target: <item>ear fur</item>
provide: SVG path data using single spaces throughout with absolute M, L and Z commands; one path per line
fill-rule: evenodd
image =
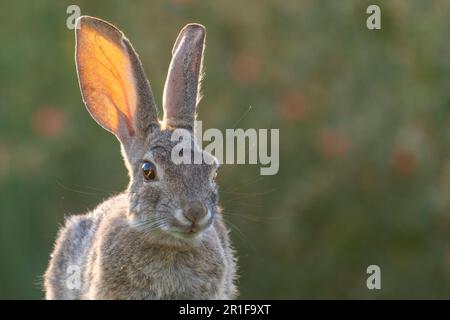
M 163 97 L 164 117 L 164 123 L 170 127 L 183 128 L 193 130 L 195 118 L 196 106 L 199 99 L 199 82 L 201 74 L 206 34 L 205 27 L 199 24 L 188 24 L 180 32 L 173 48 L 172 54 L 173 56 L 170 65 L 165 85 Z

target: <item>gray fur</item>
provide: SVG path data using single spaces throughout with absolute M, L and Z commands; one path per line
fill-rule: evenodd
M 134 135 L 114 132 L 121 142 L 124 159 L 130 175 L 130 182 L 126 191 L 107 200 L 87 214 L 71 216 L 59 233 L 45 277 L 46 299 L 232 299 L 238 294 L 235 285 L 236 261 L 218 203 L 218 190 L 212 178 L 218 164 L 175 165 L 171 160 L 171 150 L 175 143 L 170 140 L 174 128 L 162 126 L 155 123 L 153 114 L 156 110 L 152 94 L 136 54 L 130 54 L 137 86 L 140 93 L 137 115 L 132 120 Z M 182 208 L 184 203 L 198 201 L 211 212 L 211 217 L 202 231 L 193 235 L 184 232 L 184 226 L 179 224 L 174 212 Z M 152 161 L 157 167 L 158 181 L 147 182 L 142 175 L 141 168 L 143 161 Z M 109 31 L 120 32 L 117 41 L 123 41 L 123 34 L 114 27 L 96 18 L 81 17 L 78 23 L 89 23 Z M 68 285 L 74 274 L 67 271 L 72 266 L 80 269 L 80 287 L 74 288 Z M 202 152 L 207 157 L 212 157 L 197 146 L 192 135 L 194 148 L 192 152 Z M 125 46 L 129 53 L 135 53 L 128 41 Z M 195 119 L 195 107 L 191 112 L 190 119 Z

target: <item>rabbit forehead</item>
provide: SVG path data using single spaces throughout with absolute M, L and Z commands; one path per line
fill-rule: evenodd
M 152 159 L 157 155 L 162 156 L 166 159 L 171 156 L 172 151 L 175 146 L 181 142 L 176 140 L 172 141 L 172 137 L 174 130 L 170 129 L 166 129 L 157 132 L 149 136 L 146 143 L 147 147 L 143 155 L 145 159 L 146 158 Z M 207 164 L 208 167 L 216 168 L 219 167 L 219 162 L 217 158 L 208 152 L 202 149 L 193 135 L 191 133 L 190 137 L 191 141 L 191 147 L 185 151 L 191 152 L 192 156 L 196 156 L 198 159 L 202 159 L 201 164 Z
M 191 138 L 191 149 L 185 151 L 191 152 L 192 158 L 196 156 L 202 159 L 201 163 L 183 164 L 175 164 L 172 160 L 172 150 L 180 141 L 172 141 L 173 130 L 167 129 L 153 133 L 147 141 L 145 151 L 143 155 L 143 160 L 152 160 L 164 170 L 164 175 L 171 175 L 170 179 L 182 179 L 182 177 L 190 177 L 195 176 L 196 179 L 202 179 L 209 178 L 211 171 L 218 167 L 218 162 L 215 157 L 201 149 L 201 148 L 192 135 Z
M 177 139 L 172 139 L 175 129 L 166 129 L 164 130 L 160 130 L 155 132 L 149 136 L 146 142 L 147 146 L 144 156 L 151 156 L 154 151 L 158 149 L 164 151 L 170 155 L 174 147 L 180 143 Z M 202 150 L 194 138 L 190 133 L 189 137 L 191 140 L 191 146 L 193 147 L 192 152 L 201 153 Z

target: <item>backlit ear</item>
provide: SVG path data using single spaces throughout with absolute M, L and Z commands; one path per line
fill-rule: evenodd
M 84 16 L 77 19 L 76 38 L 76 67 L 83 99 L 89 112 L 96 121 L 107 130 L 115 134 L 123 143 L 136 135 L 146 135 L 148 128 L 153 125 L 158 125 L 156 108 L 151 90 L 138 57 L 130 43 L 123 33 L 111 24 L 96 18 Z
M 175 43 L 172 53 L 173 57 L 170 65 L 165 85 L 163 97 L 164 117 L 164 121 L 169 127 L 193 129 L 195 118 L 195 111 L 198 100 L 199 92 L 199 81 L 201 72 L 206 32 L 204 26 L 197 24 L 187 24 L 181 31 Z

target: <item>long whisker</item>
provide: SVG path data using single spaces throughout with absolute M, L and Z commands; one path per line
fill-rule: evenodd
M 227 225 L 230 225 L 232 229 L 236 230 L 243 241 L 252 251 L 256 251 L 256 249 L 255 247 L 244 233 L 234 224 L 224 217 L 224 219 Z
M 134 224 L 137 227 L 151 227 L 151 226 L 161 222 L 166 222 L 168 221 L 167 218 L 156 218 L 158 219 L 153 219 L 143 220 L 138 222 Z
M 259 196 L 264 195 L 275 192 L 277 189 L 276 190 L 275 188 L 270 190 L 261 192 L 251 192 L 247 193 L 243 192 L 234 192 L 218 191 L 227 194 L 235 195 L 239 195 L 248 197 L 255 196 Z
M 143 231 L 145 235 L 150 235 L 152 231 L 159 229 L 166 224 L 166 221 L 161 221 L 163 222 L 156 223 L 150 226 L 151 227 L 146 227 Z
M 247 181 L 237 185 L 230 190 L 228 191 L 224 191 L 225 193 L 238 191 L 241 188 L 245 186 L 251 185 L 257 182 L 258 182 L 264 178 L 261 176 L 258 177 L 258 178 Z
M 72 184 L 77 187 L 91 189 L 91 190 L 98 191 L 104 193 L 118 193 L 124 191 L 122 190 L 113 190 L 101 188 L 96 187 L 87 185 Z
M 56 180 L 56 183 L 62 188 L 68 191 L 70 191 L 75 193 L 84 194 L 82 195 L 96 196 L 101 195 L 101 193 L 95 192 L 89 192 L 73 188 L 70 187 L 65 185 L 61 182 L 58 180 Z
M 261 204 L 251 203 L 239 201 L 222 201 L 222 203 L 226 206 L 224 207 L 243 208 L 263 208 L 265 209 L 268 208 Z
M 230 216 L 242 218 L 252 221 L 257 222 L 266 222 L 278 220 L 282 219 L 284 218 L 280 216 L 274 217 L 264 217 L 260 216 L 236 213 L 237 212 L 231 212 L 224 210 L 223 214 L 226 216 Z
M 243 114 L 234 124 L 232 127 L 235 129 L 236 129 L 237 125 L 246 117 L 252 108 L 252 107 L 250 104 L 249 107 Z

